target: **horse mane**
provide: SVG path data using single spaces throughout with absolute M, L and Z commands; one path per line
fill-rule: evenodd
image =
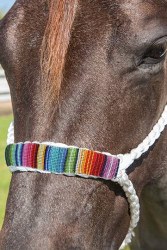
M 65 62 L 65 58 L 70 40 L 70 35 L 75 16 L 77 5 L 78 0 L 48 0 L 49 13 L 48 20 L 44 34 L 41 50 L 41 70 L 42 82 L 46 83 L 45 94 L 44 92 L 45 98 L 47 93 L 47 100 L 51 98 L 54 94 L 54 97 L 59 95 L 62 80 L 63 76 L 63 70 Z

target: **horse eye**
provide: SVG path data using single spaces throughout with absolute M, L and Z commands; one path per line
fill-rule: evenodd
M 165 57 L 167 52 L 167 45 L 166 43 L 160 44 L 161 43 L 157 44 L 153 44 L 147 51 L 142 60 L 142 63 L 147 64 L 154 64 L 159 63 L 164 60 Z
M 149 49 L 151 50 L 149 51 L 147 56 L 149 56 L 151 58 L 155 59 L 159 59 L 163 57 L 166 53 L 166 48 L 164 48 L 164 47 L 160 45 L 156 48 Z

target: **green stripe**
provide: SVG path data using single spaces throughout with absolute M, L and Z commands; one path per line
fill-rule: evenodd
M 16 156 L 15 158 L 16 152 L 16 144 L 10 144 L 12 145 L 8 145 L 6 148 L 5 155 L 7 166 L 16 166 Z
M 67 174 L 75 174 L 75 169 L 78 153 L 78 149 L 76 148 L 68 148 L 68 151 L 65 164 L 65 168 L 64 172 Z
M 9 145 L 6 147 L 5 154 L 5 158 L 7 166 L 10 166 L 10 156 L 9 158 L 10 153 L 10 149 L 11 145 Z
M 16 150 L 16 144 L 13 144 L 11 148 L 10 153 L 11 164 L 12 166 L 16 166 L 16 158 L 15 160 L 16 156 L 15 158 Z

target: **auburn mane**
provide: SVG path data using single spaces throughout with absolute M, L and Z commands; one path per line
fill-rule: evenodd
M 48 22 L 45 31 L 42 44 L 41 53 L 42 53 L 41 58 L 42 82 L 46 82 L 45 96 L 47 92 L 47 99 L 54 95 L 58 96 L 59 94 L 62 79 L 63 75 L 63 68 L 65 63 L 65 59 L 70 39 L 70 35 L 77 7 L 77 0 L 49 0 L 48 4 L 49 6 L 49 13 Z

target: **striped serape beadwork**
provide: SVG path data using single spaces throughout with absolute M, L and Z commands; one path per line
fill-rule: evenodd
M 7 166 L 24 167 L 40 170 L 46 171 L 52 173 L 59 174 L 89 176 L 111 180 L 116 178 L 117 176 L 120 161 L 118 157 L 99 152 L 81 148 L 69 147 L 64 147 L 52 146 L 44 144 L 32 143 L 19 143 L 17 144 L 11 144 L 6 147 L 5 155 Z

